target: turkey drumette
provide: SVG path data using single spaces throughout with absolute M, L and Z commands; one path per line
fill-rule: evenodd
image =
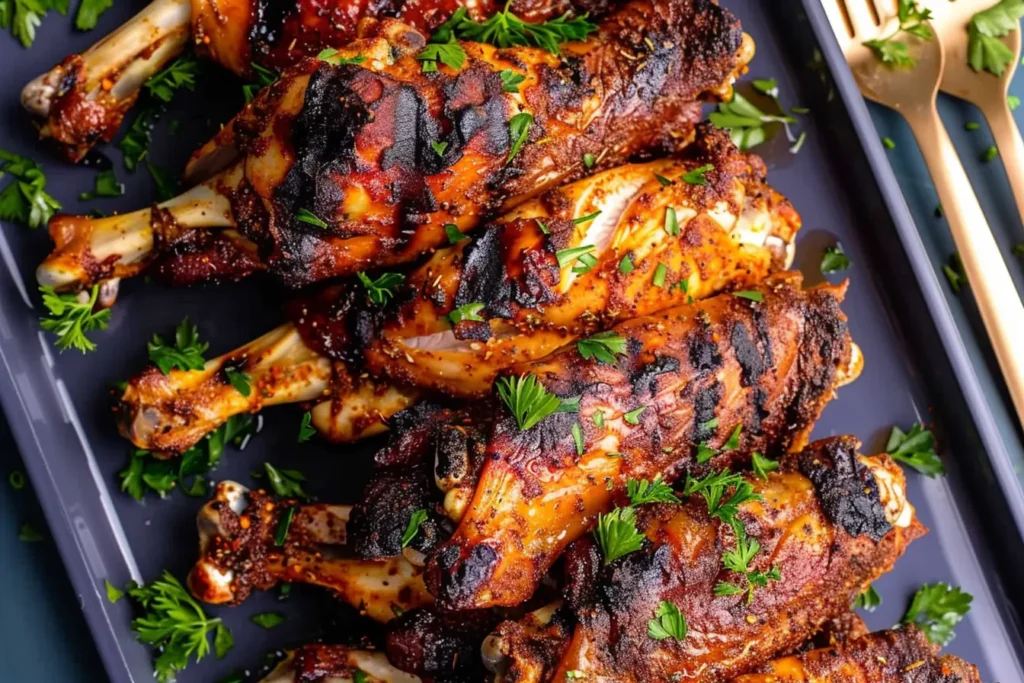
M 484 397 L 497 373 L 512 364 L 538 358 L 577 337 L 598 331 L 618 321 L 709 296 L 729 287 L 746 288 L 788 264 L 799 218 L 788 202 L 766 184 L 764 163 L 756 156 L 738 152 L 724 132 L 701 125 L 694 143 L 675 159 L 619 167 L 549 191 L 482 227 L 475 241 L 463 240 L 438 252 L 391 289 L 394 301 L 383 309 L 369 302 L 363 283 L 339 285 L 293 302 L 288 311 L 295 322 L 208 363 L 203 370 L 164 374 L 152 366 L 129 383 L 119 407 L 120 429 L 139 447 L 162 451 L 182 451 L 230 416 L 282 402 L 323 400 L 312 412 L 314 424 L 331 440 L 346 440 L 381 428 L 388 417 L 409 404 L 423 389 L 463 398 Z M 242 364 L 258 389 L 245 398 L 226 383 L 222 368 Z
M 56 216 L 49 227 L 57 248 L 36 271 L 40 283 L 66 291 L 137 274 L 162 254 L 212 252 L 217 256 L 172 271 L 181 283 L 240 277 L 261 268 L 293 287 L 362 270 L 408 262 L 447 241 L 446 224 L 468 232 L 489 212 L 517 196 L 518 201 L 587 172 L 585 156 L 610 167 L 632 156 L 665 147 L 674 137 L 689 140 L 700 111 L 697 100 L 728 97 L 735 75 L 744 69 L 753 49 L 733 16 L 708 0 L 637 0 L 620 6 L 587 40 L 563 44 L 559 56 L 538 48 L 517 47 L 502 49 L 479 43 L 461 43 L 468 57 L 459 71 L 444 65 L 427 74 L 417 56 L 427 42 L 424 34 L 395 20 L 381 21 L 375 36 L 354 42 L 336 55 L 350 62 L 337 64 L 309 57 L 265 90 L 206 147 L 191 168 L 227 167 L 205 183 L 152 208 L 108 218 Z M 525 78 L 515 92 L 508 92 L 501 74 L 509 70 Z

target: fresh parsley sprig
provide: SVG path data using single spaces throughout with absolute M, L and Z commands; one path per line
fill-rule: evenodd
M 552 20 L 537 24 L 525 22 L 511 13 L 507 4 L 504 10 L 495 14 L 484 22 L 476 22 L 463 17 L 455 30 L 463 40 L 486 43 L 503 48 L 517 46 L 530 46 L 542 48 L 554 54 L 559 54 L 559 45 L 564 42 L 584 40 L 591 33 L 597 31 L 597 25 L 588 21 L 588 15 L 571 18 L 567 14 Z
M 671 487 L 663 479 L 659 473 L 652 481 L 631 479 L 627 480 L 626 489 L 631 505 L 639 505 L 653 503 L 677 503 L 681 501 Z
M 86 336 L 89 332 L 106 329 L 111 316 L 110 309 L 95 310 L 99 292 L 99 284 L 92 287 L 87 296 L 83 293 L 56 293 L 52 287 L 40 286 L 43 304 L 49 312 L 49 316 L 40 319 L 40 325 L 43 329 L 56 335 L 55 345 L 59 350 L 76 349 L 84 353 L 94 350 L 97 346 Z
M 934 39 L 934 34 L 931 29 L 926 23 L 932 18 L 931 10 L 920 8 L 915 0 L 898 0 L 898 26 L 891 34 L 883 38 L 863 42 L 873 53 L 875 57 L 887 65 L 898 68 L 911 68 L 916 65 L 916 61 L 910 54 L 906 43 L 896 39 L 901 33 L 907 33 L 923 40 L 930 41 Z
M 207 494 L 207 481 L 203 476 L 217 467 L 223 455 L 225 444 L 232 443 L 239 448 L 244 446 L 247 439 L 254 431 L 254 418 L 250 415 L 244 414 L 231 417 L 222 425 L 207 435 L 205 439 L 188 450 L 175 460 L 155 457 L 148 450 L 138 449 L 133 452 L 128 464 L 118 475 L 121 490 L 129 494 L 138 502 L 142 502 L 146 492 L 151 491 L 164 498 L 176 488 L 189 496 L 195 497 Z
M 829 274 L 843 271 L 849 269 L 851 265 L 851 261 L 844 251 L 841 244 L 837 242 L 835 245 L 826 247 L 820 266 L 820 272 L 823 274 Z
M 268 462 L 264 462 L 264 467 L 270 487 L 277 496 L 288 498 L 294 498 L 309 499 L 308 494 L 303 490 L 302 485 L 307 479 L 301 472 L 293 469 L 278 469 Z
M 426 509 L 417 509 L 411 516 L 401 538 L 401 545 L 404 549 L 413 541 L 418 534 L 421 526 L 428 519 L 428 514 Z
M 606 565 L 625 555 L 638 550 L 642 547 L 645 536 L 638 531 L 636 525 L 636 513 L 632 507 L 619 507 L 606 514 L 600 514 L 594 531 L 594 535 L 603 556 Z
M 765 126 L 774 123 L 782 125 L 787 138 L 791 144 L 790 152 L 796 154 L 801 149 L 806 137 L 803 132 L 798 136 L 793 133 L 791 126 L 799 122 L 795 117 L 785 113 L 778 98 L 778 87 L 774 79 L 758 79 L 753 82 L 755 90 L 771 97 L 780 111 L 780 114 L 770 114 L 762 110 L 738 92 L 734 93 L 733 99 L 719 105 L 716 111 L 709 114 L 708 118 L 716 127 L 728 130 L 733 143 L 742 150 L 746 151 L 766 141 L 768 136 Z
M 220 618 L 209 618 L 199 604 L 173 575 L 166 571 L 159 578 L 144 586 L 135 584 L 129 587 L 128 595 L 142 609 L 142 614 L 131 622 L 131 627 L 139 641 L 149 645 L 159 652 L 154 662 L 154 672 L 158 681 L 165 682 L 173 680 L 176 674 L 185 669 L 192 657 L 197 663 L 211 652 L 209 635 L 213 634 L 215 650 L 218 658 L 222 658 L 233 645 L 231 633 Z
M 520 112 L 512 117 L 509 121 L 509 132 L 512 142 L 509 153 L 506 160 L 506 164 L 510 163 L 517 155 L 529 136 L 529 132 L 534 122 L 534 118 L 532 114 L 528 112 Z
M 154 98 L 164 103 L 171 102 L 176 92 L 181 89 L 194 90 L 196 78 L 199 74 L 202 67 L 201 63 L 193 53 L 189 52 L 180 56 L 168 66 L 152 76 L 144 82 L 144 89 Z
M 93 190 L 79 194 L 80 200 L 87 201 L 99 198 L 107 198 L 120 196 L 124 194 L 124 184 L 118 181 L 113 170 L 109 169 L 98 172 L 94 180 L 94 186 Z
M 500 377 L 496 383 L 498 394 L 515 419 L 520 430 L 525 431 L 531 428 L 548 416 L 558 411 L 563 402 L 559 397 L 549 392 L 532 373 L 516 377 L 512 376 Z
M 36 30 L 41 23 L 43 17 L 52 10 L 65 16 L 69 7 L 69 0 L 0 0 L 0 29 L 10 29 L 12 36 L 21 42 L 23 47 L 28 48 L 33 44 L 36 36 Z
M 251 70 L 254 81 L 243 86 L 243 93 L 246 103 L 252 102 L 255 98 L 258 92 L 263 88 L 273 84 L 281 77 L 278 72 L 255 63 L 251 63 Z
M 405 276 L 399 273 L 389 272 L 383 273 L 377 278 L 372 280 L 364 272 L 360 272 L 356 275 L 366 290 L 368 299 L 375 305 L 379 306 L 384 304 L 389 300 L 394 297 L 398 287 L 405 280 Z
M 9 176 L 12 181 L 0 191 L 0 220 L 8 220 L 20 222 L 32 229 L 45 226 L 54 213 L 62 208 L 61 204 L 46 192 L 47 179 L 39 165 L 31 159 L 0 149 L 0 179 Z M 5 0 L 0 0 L 1 5 Z
M 886 445 L 886 451 L 892 458 L 909 466 L 917 471 L 930 477 L 945 475 L 945 467 L 935 450 L 935 440 L 933 434 L 920 423 L 915 423 L 908 432 L 904 432 L 897 426 L 893 427 Z
M 976 71 L 985 70 L 1000 77 L 1013 60 L 1015 55 L 1000 39 L 1019 28 L 1018 20 L 1024 15 L 1024 0 L 1001 0 L 998 4 L 974 15 L 968 25 L 969 42 L 968 47 L 968 64 Z
M 332 48 L 326 48 L 317 54 L 317 59 L 324 61 L 335 66 L 346 65 L 359 65 L 366 61 L 365 55 L 357 55 L 353 57 L 343 57 L 339 55 L 339 50 Z
M 959 588 L 940 582 L 933 584 L 925 584 L 915 594 L 910 606 L 902 619 L 903 623 L 913 623 L 920 627 L 930 642 L 945 646 L 955 637 L 954 628 L 962 620 L 969 610 L 973 597 Z
M 655 618 L 648 622 L 648 636 L 656 640 L 663 640 L 670 637 L 678 641 L 685 639 L 688 631 L 688 626 L 685 617 L 676 605 L 668 601 L 661 601 L 655 612 Z
M 599 363 L 615 364 L 617 355 L 627 355 L 626 346 L 627 340 L 612 330 L 595 334 L 590 337 L 577 341 L 577 348 L 581 356 L 587 361 L 594 357 Z
M 83 31 L 91 30 L 96 26 L 99 18 L 104 12 L 113 6 L 113 0 L 82 0 L 76 13 L 75 24 L 76 29 Z
M 876 608 L 882 604 L 882 598 L 872 584 L 868 588 L 861 592 L 854 601 L 853 607 L 863 609 L 869 612 L 873 612 Z
M 210 345 L 199 341 L 198 328 L 185 317 L 175 330 L 174 346 L 169 346 L 161 336 L 154 334 L 152 339 L 147 345 L 149 358 L 166 376 L 174 368 L 185 371 L 194 370 L 202 370 L 206 361 L 203 355 Z

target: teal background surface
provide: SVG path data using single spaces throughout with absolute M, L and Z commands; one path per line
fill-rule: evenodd
M 0 472 L 4 476 L 0 491 L 0 679 L 30 683 L 82 683 L 107 680 L 56 550 L 48 537 L 45 522 L 29 485 L 17 492 L 6 483 L 9 472 L 24 469 L 6 423 L 0 415 Z M 1024 259 L 1008 255 L 1011 245 L 1024 242 L 1024 227 L 1016 210 L 1001 160 L 983 163 L 980 156 L 993 142 L 981 114 L 969 104 L 943 96 L 939 108 L 997 237 L 1004 249 L 1019 292 L 1024 292 Z M 880 137 L 891 137 L 897 146 L 888 153 L 908 204 L 931 255 L 937 274 L 954 249 L 945 221 L 934 213 L 938 200 L 909 129 L 897 114 L 872 105 L 871 110 Z M 969 293 L 957 295 L 947 291 L 966 342 L 990 373 L 995 369 L 984 342 Z M 1004 429 L 1016 431 L 1001 387 L 989 380 L 989 399 L 998 412 L 1005 412 Z M 44 534 L 42 542 L 28 543 L 18 541 L 19 527 L 27 521 Z M 1024 77 L 1017 76 L 1011 92 L 1024 99 Z M 966 131 L 963 124 L 972 120 L 982 124 L 978 131 Z M 1024 106 L 1015 112 L 1018 125 L 1024 127 Z M 1007 434 L 1007 444 L 1018 443 L 1019 433 Z M 182 553 L 191 553 L 193 548 L 182 548 Z

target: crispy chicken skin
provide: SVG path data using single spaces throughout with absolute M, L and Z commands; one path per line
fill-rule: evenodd
M 441 251 L 411 275 L 400 295 L 403 303 L 382 316 L 380 324 L 362 327 L 367 366 L 373 374 L 390 376 L 396 382 L 461 397 L 486 395 L 500 369 L 542 357 L 582 334 L 605 329 L 616 322 L 713 295 L 727 287 L 749 287 L 788 265 L 790 247 L 801 222 L 790 204 L 767 185 L 762 159 L 738 151 L 725 132 L 701 123 L 695 141 L 679 158 L 618 168 L 544 194 L 484 226 L 477 239 Z M 452 326 L 448 317 L 454 309 L 473 304 L 484 305 L 476 314 L 487 322 L 464 321 Z M 576 258 L 564 258 L 561 265 L 556 255 L 589 247 L 585 257 L 596 259 L 587 271 Z M 681 177 L 711 165 L 703 185 L 686 182 Z M 658 268 L 667 269 L 661 286 L 651 285 Z
M 297 297 L 286 308 L 294 326 L 283 326 L 262 338 L 211 361 L 203 370 L 162 374 L 153 366 L 131 380 L 117 408 L 121 433 L 143 449 L 180 452 L 232 415 L 284 402 L 323 400 L 313 411 L 314 424 L 331 440 L 349 440 L 379 431 L 391 415 L 409 405 L 421 392 L 476 399 L 486 395 L 497 372 L 513 364 L 539 358 L 575 338 L 622 320 L 716 294 L 724 289 L 749 287 L 786 265 L 800 220 L 790 203 L 764 183 L 764 164 L 757 156 L 739 153 L 724 132 L 700 125 L 694 143 L 675 159 L 622 166 L 547 192 L 488 224 L 476 237 L 439 250 L 395 288 L 394 303 L 383 308 L 368 303 L 363 285 L 352 280 Z M 585 273 L 574 273 L 576 261 L 557 267 L 557 252 L 594 243 L 595 266 Z M 246 397 L 233 390 L 221 369 L 241 365 L 260 389 Z M 476 301 L 488 305 L 478 313 L 489 322 L 461 322 L 453 328 L 448 317 L 453 308 Z M 709 165 L 705 185 L 689 185 L 680 176 Z M 675 214 L 678 236 L 665 230 L 669 207 Z M 651 284 L 660 263 L 667 269 L 662 288 Z M 590 222 L 572 222 L 599 212 Z M 539 231 L 538 219 L 551 234 Z
M 720 595 L 714 588 L 721 583 L 742 583 L 743 576 L 723 567 L 723 554 L 736 548 L 736 529 L 709 515 L 707 502 L 700 496 L 689 496 L 681 504 L 657 503 L 635 507 L 637 528 L 647 537 L 640 549 L 605 564 L 592 537 L 581 538 L 566 555 L 566 572 L 577 585 L 567 595 L 577 623 L 570 638 L 551 660 L 538 657 L 536 648 L 512 649 L 502 640 L 503 624 L 489 643 L 504 659 L 491 652 L 501 683 L 568 680 L 567 672 L 582 672 L 583 679 L 629 682 L 672 681 L 709 682 L 726 680 L 770 660 L 778 652 L 792 650 L 832 618 L 846 610 L 863 587 L 889 569 L 910 542 L 925 532 L 905 497 L 903 471 L 887 456 L 857 456 L 855 437 L 838 437 L 810 444 L 803 452 L 783 455 L 779 470 L 762 479 L 750 474 L 747 478 L 761 498 L 741 504 L 736 518 L 747 536 L 760 544 L 748 567 L 765 573 L 777 567 L 780 576 L 755 587 L 753 594 Z M 665 601 L 677 606 L 689 628 L 683 639 L 649 637 L 649 624 Z
M 345 46 L 356 38 L 362 21 L 391 16 L 429 33 L 460 7 L 465 7 L 472 18 L 482 22 L 504 6 L 500 2 L 449 0 L 155 0 L 131 20 L 81 54 L 73 54 L 26 86 L 21 96 L 25 107 L 43 121 L 40 135 L 54 139 L 69 160 L 78 162 L 96 142 L 110 141 L 138 97 L 142 83 L 180 54 L 191 43 L 197 52 L 245 78 L 252 77 L 253 63 L 275 70 L 284 69 L 327 48 Z M 533 23 L 574 11 L 599 14 L 608 9 L 606 0 L 587 0 L 574 5 L 565 0 L 514 0 L 509 8 L 518 16 Z
M 814 650 L 801 654 L 777 659 L 746 674 L 733 679 L 733 683 L 981 683 L 981 678 L 975 666 L 952 655 L 939 656 L 920 630 L 909 624 L 897 629 L 868 634 L 845 643 Z
M 57 247 L 36 273 L 41 283 L 68 290 L 138 273 L 163 250 L 202 248 L 211 227 L 245 252 L 257 251 L 260 264 L 287 286 L 298 287 L 330 277 L 408 262 L 447 241 L 444 225 L 453 224 L 465 232 L 512 197 L 524 198 L 586 173 L 583 154 L 592 154 L 608 167 L 623 163 L 629 157 L 662 148 L 675 138 L 689 139 L 700 113 L 695 101 L 728 97 L 752 50 L 733 15 L 708 0 L 635 0 L 619 7 L 601 23 L 600 30 L 585 41 L 563 44 L 560 56 L 535 47 L 498 49 L 486 44 L 463 43 L 468 59 L 459 72 L 442 65 L 436 73 L 424 73 L 417 56 L 426 36 L 394 19 L 381 22 L 377 37 L 356 41 L 338 54 L 366 57 L 361 64 L 332 65 L 314 58 L 303 61 L 255 99 L 202 154 L 203 159 L 232 148 L 240 158 L 216 177 L 157 207 L 107 219 L 61 216 L 52 219 L 49 231 Z M 526 77 L 518 93 L 503 92 L 500 72 L 511 68 Z M 512 118 L 527 113 L 533 118 L 529 127 L 511 126 Z M 326 228 L 299 220 L 310 211 Z M 432 144 L 448 144 L 440 156 Z
M 318 504 L 303 505 L 294 500 L 279 500 L 263 491 L 251 491 L 234 482 L 220 482 L 212 499 L 199 512 L 200 557 L 188 577 L 188 587 L 198 599 L 215 604 L 238 604 L 254 590 L 268 590 L 279 582 L 302 582 L 323 586 L 371 618 L 382 622 L 392 619 L 398 613 L 433 602 L 422 581 L 422 570 L 401 557 L 372 562 L 345 557 L 346 528 L 350 507 Z
M 517 604 L 531 595 L 538 582 L 564 548 L 589 528 L 598 513 L 607 512 L 628 478 L 652 478 L 660 474 L 670 481 L 695 466 L 700 443 L 720 450 L 738 426 L 740 451 L 723 452 L 710 460 L 711 467 L 725 466 L 753 449 L 772 457 L 803 446 L 815 419 L 849 371 L 853 347 L 840 306 L 845 286 L 825 286 L 802 291 L 799 273 L 773 276 L 755 290 L 760 301 L 730 294 L 625 322 L 612 329 L 626 340 L 627 354 L 612 365 L 584 359 L 573 344 L 543 359 L 509 368 L 505 376 L 535 375 L 543 387 L 563 399 L 579 399 L 579 413 L 556 412 L 528 431 L 520 431 L 513 417 L 504 410 L 493 431 L 475 494 L 453 537 L 433 553 L 427 566 L 427 584 L 443 608 L 462 609 Z M 578 448 L 571 429 L 580 425 Z M 600 410 L 603 427 L 596 426 L 594 416 Z

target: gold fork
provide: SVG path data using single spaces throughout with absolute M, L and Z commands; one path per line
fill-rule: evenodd
M 879 6 L 869 5 L 873 0 L 825 0 L 823 4 L 834 32 L 862 92 L 867 98 L 896 110 L 907 120 L 919 145 L 936 188 L 969 282 L 1020 420 L 1024 425 L 1024 308 L 964 169 L 937 112 L 936 97 L 944 66 L 944 53 L 941 39 L 926 41 L 904 33 L 897 38 L 906 43 L 916 63 L 915 68 L 894 68 L 883 65 L 863 42 L 889 37 L 898 27 L 898 20 L 885 11 L 889 0 L 879 0 Z
M 1020 59 L 1021 45 L 1021 30 L 1015 30 L 1001 40 L 1014 55 L 1003 75 L 997 76 L 986 71 L 975 72 L 968 63 L 969 32 L 968 25 L 973 15 L 996 4 L 995 0 L 928 0 L 927 6 L 934 14 L 932 25 L 942 41 L 946 57 L 945 68 L 940 87 L 942 91 L 963 99 L 978 107 L 988 122 L 1007 174 L 1020 216 L 1024 220 L 1024 141 L 1011 113 L 1007 99 L 1010 84 Z M 885 16 L 892 16 L 897 11 L 893 0 Z

